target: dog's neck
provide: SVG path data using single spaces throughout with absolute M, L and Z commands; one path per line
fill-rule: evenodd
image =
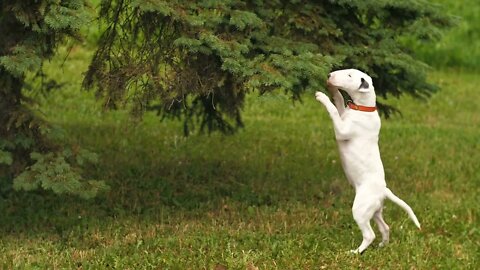
M 358 93 L 357 95 L 351 96 L 352 99 L 355 104 L 358 105 L 366 106 L 371 107 L 375 107 L 376 105 L 376 96 L 374 92 L 372 91 L 368 93 Z

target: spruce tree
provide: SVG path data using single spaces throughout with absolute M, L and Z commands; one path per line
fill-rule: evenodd
M 95 196 L 97 192 L 106 188 L 104 182 L 85 179 L 80 165 L 86 162 L 94 162 L 96 158 L 95 154 L 85 150 L 65 147 L 55 142 L 54 137 L 59 133 L 35 112 L 31 106 L 35 101 L 26 97 L 25 77 L 28 72 L 41 74 L 41 66 L 43 61 L 50 58 L 58 45 L 67 37 L 76 36 L 80 26 L 86 22 L 85 2 L 81 0 L 64 0 L 60 1 L 42 0 L 25 0 L 19 1 L 9 0 L 0 2 L 0 161 L 0 191 L 8 191 L 13 179 L 13 187 L 17 189 L 30 190 L 41 188 L 53 191 L 60 194 L 64 193 L 75 194 L 87 198 Z

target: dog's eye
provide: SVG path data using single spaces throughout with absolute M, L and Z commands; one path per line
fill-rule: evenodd
M 349 77 L 352 77 L 350 76 L 352 75 L 348 74 Z

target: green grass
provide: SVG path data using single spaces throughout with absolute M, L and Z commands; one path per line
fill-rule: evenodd
M 5 192 L 0 201 L 0 269 L 213 269 L 222 266 L 232 269 L 390 269 L 474 269 L 479 265 L 478 250 L 480 243 L 479 214 L 480 170 L 480 117 L 477 107 L 479 78 L 476 74 L 459 73 L 455 70 L 438 71 L 431 74 L 431 80 L 441 85 L 444 89 L 425 103 L 408 97 L 390 101 L 404 113 L 383 122 L 380 145 L 389 187 L 413 207 L 423 227 L 420 232 L 400 208 L 390 202 L 386 203 L 385 218 L 392 228 L 391 244 L 385 248 L 377 248 L 378 239 L 361 257 L 346 252 L 359 246 L 361 238 L 350 211 L 354 193 L 343 175 L 330 121 L 324 109 L 309 95 L 304 97 L 304 102 L 294 104 L 284 95 L 249 96 L 244 115 L 246 128 L 231 137 L 217 134 L 183 137 L 181 123 L 160 120 L 148 113 L 143 122 L 133 123 L 125 112 L 103 112 L 91 93 L 79 91 L 81 71 L 85 70 L 90 54 L 74 47 L 68 60 L 59 70 L 58 65 L 64 60 L 61 55 L 45 68 L 50 74 L 64 83 L 63 88 L 45 98 L 39 107 L 45 117 L 65 129 L 69 144 L 80 145 L 101 154 L 101 162 L 88 170 L 91 177 L 105 179 L 112 188 L 108 193 L 89 201 L 42 192 Z

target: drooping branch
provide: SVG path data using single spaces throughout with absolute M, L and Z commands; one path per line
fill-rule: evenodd
M 241 124 L 240 113 L 246 91 L 256 90 L 262 93 L 279 89 L 289 92 L 293 98 L 299 98 L 302 93 L 322 90 L 325 76 L 331 68 L 354 67 L 362 69 L 372 75 L 381 95 L 385 97 L 405 93 L 424 96 L 433 92 L 437 87 L 426 82 L 425 70 L 426 66 L 409 56 L 409 52 L 398 39 L 405 35 L 414 35 L 429 29 L 435 31 L 449 24 L 449 18 L 426 3 L 414 0 L 396 2 L 386 1 L 300 1 L 230 1 L 190 1 L 108 0 L 103 2 L 101 15 L 106 22 L 111 22 L 101 39 L 85 81 L 87 87 L 95 87 L 107 106 L 115 108 L 121 104 L 133 104 L 133 113 L 140 114 L 148 108 L 157 109 L 162 116 L 183 117 L 187 127 L 196 122 L 208 129 L 232 130 Z M 386 104 L 384 112 L 393 111 Z

